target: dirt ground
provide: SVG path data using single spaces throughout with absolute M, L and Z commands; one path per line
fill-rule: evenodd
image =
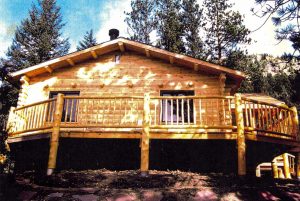
M 140 200 L 151 201 L 196 201 L 219 200 L 249 200 L 253 201 L 262 200 L 300 200 L 300 182 L 293 180 L 275 180 L 268 178 L 240 177 L 215 173 L 206 174 L 177 171 L 150 171 L 148 176 L 142 176 L 139 172 L 134 170 L 126 171 L 111 171 L 104 169 L 99 170 L 73 171 L 63 171 L 50 177 L 38 175 L 33 172 L 25 172 L 24 174 L 15 176 L 16 182 L 11 182 L 1 189 L 0 200 L 31 200 L 40 201 L 44 200 L 51 201 L 132 201 Z

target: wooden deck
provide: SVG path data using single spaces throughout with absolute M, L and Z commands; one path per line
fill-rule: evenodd
M 130 96 L 98 97 L 66 96 L 60 94 L 55 98 L 16 108 L 11 109 L 7 126 L 9 130 L 9 143 L 50 137 L 49 168 L 54 170 L 59 138 L 116 138 L 141 139 L 141 171 L 148 171 L 149 140 L 154 139 L 221 139 L 237 141 L 240 167 L 239 174 L 245 174 L 242 169 L 245 165 L 243 161 L 245 154 L 245 140 L 265 141 L 293 146 L 300 146 L 298 127 L 298 119 L 296 107 L 289 108 L 285 105 L 277 105 L 245 98 L 238 94 L 233 96 L 150 96 L 146 93 L 144 97 Z

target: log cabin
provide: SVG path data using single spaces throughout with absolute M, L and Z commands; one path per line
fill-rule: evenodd
M 30 140 L 48 138 L 50 143 L 47 174 L 51 175 L 56 167 L 56 162 L 60 139 L 71 138 L 136 139 L 140 140 L 140 170 L 143 174 L 149 171 L 149 144 L 151 140 L 228 140 L 236 143 L 236 153 L 237 175 L 246 175 L 246 162 L 247 144 L 263 142 L 279 145 L 283 145 L 288 149 L 299 150 L 300 144 L 298 115 L 295 107 L 289 107 L 283 103 L 270 97 L 257 94 L 241 94 L 236 92 L 246 75 L 242 72 L 204 61 L 168 51 L 120 37 L 114 31 L 110 31 L 111 35 L 110 41 L 29 67 L 10 74 L 16 80 L 20 80 L 21 84 L 17 106 L 11 108 L 7 125 L 9 133 L 8 143 L 12 144 Z M 300 174 L 299 153 L 297 153 L 297 174 Z

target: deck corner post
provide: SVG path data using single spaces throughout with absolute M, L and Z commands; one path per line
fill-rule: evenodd
M 296 139 L 296 140 L 300 140 L 299 131 L 299 125 L 298 112 L 296 107 L 295 106 L 291 107 L 291 108 L 293 112 L 292 123 L 293 121 L 293 134 L 295 135 Z
M 60 93 L 57 96 L 56 106 L 55 107 L 54 118 L 52 134 L 50 140 L 50 147 L 48 163 L 47 175 L 51 175 L 56 167 L 57 152 L 58 150 L 59 138 L 60 126 L 63 110 L 64 99 L 64 95 Z
M 149 93 L 145 93 L 144 98 L 144 104 L 143 123 L 143 127 L 141 143 L 141 159 L 140 170 L 142 175 L 144 175 L 148 173 L 149 167 L 149 146 L 150 122 L 150 97 Z
M 241 94 L 237 93 L 236 95 L 235 93 L 235 111 L 237 130 L 237 148 L 238 154 L 237 152 L 238 160 L 238 174 L 239 176 L 243 176 L 246 175 L 246 145 L 244 129 L 243 110 L 242 100 L 241 98 Z

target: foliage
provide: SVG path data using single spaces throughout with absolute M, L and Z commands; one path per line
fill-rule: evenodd
M 0 98 L 1 96 L 0 103 L 0 130 L 2 130 L 5 128 L 7 119 L 7 115 L 9 112 L 9 110 L 12 105 L 16 105 L 17 101 L 18 91 L 19 88 L 18 83 L 15 83 L 10 80 L 8 74 L 10 72 L 14 69 L 14 66 L 12 66 L 12 63 L 6 60 L 2 59 L 0 59 L 0 65 L 1 69 L 0 80 L 1 85 L 0 86 Z
M 183 38 L 184 34 L 184 26 L 181 22 L 180 9 L 180 1 L 178 0 L 157 0 L 157 18 L 158 16 L 157 31 L 158 41 L 157 46 L 166 50 L 177 53 L 184 53 L 185 51 L 185 46 Z
M 246 93 L 264 93 L 267 91 L 266 86 L 266 80 L 265 76 L 266 72 L 266 68 L 267 62 L 264 60 L 259 59 L 256 55 L 246 55 L 243 51 L 237 50 L 230 52 L 230 53 L 225 61 L 225 65 L 228 67 L 244 72 L 246 74 L 246 78 L 242 83 L 239 92 Z
M 299 16 L 300 6 L 300 0 L 255 0 L 260 7 L 257 11 L 252 7 L 252 12 L 256 15 L 262 18 L 266 18 L 262 26 L 271 18 L 274 24 L 280 28 L 276 30 L 276 38 L 280 41 L 284 40 L 288 40 L 292 42 L 295 52 L 300 53 L 300 43 L 299 45 L 300 37 L 300 26 L 299 22 L 300 14 Z
M 13 72 L 63 55 L 67 53 L 70 45 L 69 44 L 68 39 L 63 39 L 60 31 L 63 26 L 62 19 L 59 6 L 56 5 L 56 0 L 39 0 L 37 5 L 32 5 L 32 7 L 29 11 L 29 16 L 21 22 L 21 25 L 17 27 L 12 44 L 8 50 L 6 59 L 1 59 L 0 65 L 1 73 L 1 84 L 0 88 L 1 96 L 1 123 L 6 121 L 8 111 L 11 105 L 16 105 L 17 99 L 18 88 L 17 84 L 12 85 L 8 73 Z M 4 128 L 2 123 L 0 128 Z
M 204 44 L 200 36 L 200 29 L 205 26 L 206 22 L 205 24 L 203 17 L 203 10 L 197 2 L 196 0 L 182 0 L 181 9 L 182 7 L 181 22 L 183 24 L 184 32 L 184 37 L 186 50 L 186 54 L 195 58 L 204 58 L 205 56 Z
M 241 51 L 235 51 L 230 54 L 226 60 L 226 66 L 231 67 L 234 69 L 242 71 L 246 74 L 246 79 L 242 83 L 239 92 L 244 93 L 261 93 L 269 95 L 277 99 L 281 100 L 290 105 L 293 105 L 295 101 L 295 84 L 296 71 L 291 67 L 287 70 L 285 69 L 283 70 L 278 67 L 279 63 L 274 62 L 276 58 L 264 56 L 262 57 L 255 55 L 246 55 Z M 273 70 L 278 69 L 280 70 Z
M 14 70 L 22 69 L 51 59 L 57 57 L 64 55 L 68 52 L 70 45 L 67 39 L 63 39 L 60 31 L 63 26 L 62 19 L 60 12 L 60 7 L 56 5 L 56 0 L 39 0 L 37 6 L 33 4 L 28 16 L 29 17 L 22 21 L 20 26 L 16 30 L 12 45 L 8 50 L 7 56 L 8 58 L 15 68 Z
M 125 12 L 126 16 L 125 22 L 126 22 L 130 30 L 127 31 L 131 34 L 131 35 L 130 39 L 133 40 L 141 42 L 147 44 L 151 44 L 150 37 L 151 32 L 153 32 L 156 26 L 157 20 L 155 16 L 155 0 L 137 0 L 131 2 L 131 6 L 132 10 L 131 12 Z
M 206 38 L 205 42 L 209 51 L 208 59 L 219 64 L 222 64 L 222 59 L 227 57 L 228 53 L 229 55 L 231 51 L 236 51 L 239 44 L 247 44 L 251 42 L 248 36 L 250 32 L 243 24 L 243 18 L 240 13 L 231 10 L 232 6 L 227 0 L 204 0 L 206 27 L 205 25 L 206 34 Z
M 10 148 L 7 142 L 7 139 L 8 135 L 7 131 L 3 130 L 1 130 L 0 135 L 0 174 L 6 173 L 4 174 L 13 173 L 13 168 L 14 164 L 12 160 L 11 161 L 10 152 Z
M 85 36 L 84 34 L 84 39 L 81 41 L 80 41 L 78 46 L 77 47 L 78 52 L 80 50 L 88 49 L 86 48 L 92 47 L 98 44 L 97 43 L 95 36 L 94 38 L 93 30 L 91 29 L 90 31 L 86 32 Z

